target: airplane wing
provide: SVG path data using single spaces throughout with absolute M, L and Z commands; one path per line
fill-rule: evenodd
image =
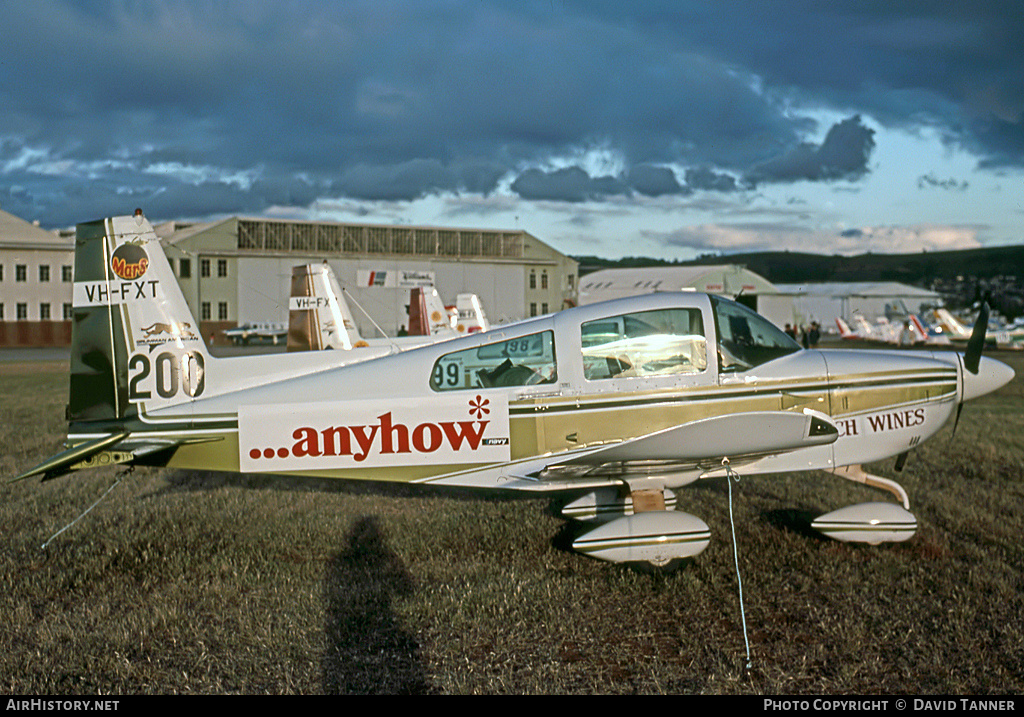
M 504 488 L 532 491 L 549 491 L 597 487 L 617 483 L 629 476 L 693 472 L 695 480 L 700 474 L 721 468 L 725 460 L 734 466 L 811 447 L 832 444 L 840 436 L 836 425 L 824 414 L 808 409 L 801 413 L 782 411 L 751 412 L 718 416 L 694 421 L 624 441 L 510 463 L 501 470 Z M 427 482 L 454 485 L 481 485 L 485 484 L 470 473 L 443 477 Z

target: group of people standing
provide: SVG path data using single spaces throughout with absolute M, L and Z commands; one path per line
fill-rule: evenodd
M 792 338 L 800 343 L 805 348 L 811 348 L 816 347 L 820 340 L 821 335 L 819 322 L 814 321 L 808 326 L 797 326 L 787 323 L 785 327 L 785 332 Z

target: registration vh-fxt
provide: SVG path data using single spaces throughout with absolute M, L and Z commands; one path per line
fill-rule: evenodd
M 938 432 L 970 400 L 996 390 L 1014 377 L 1009 366 L 980 355 L 984 334 L 963 353 L 806 350 L 757 313 L 723 297 L 687 292 L 651 294 L 584 306 L 409 350 L 310 351 L 224 358 L 210 355 L 151 225 L 141 212 L 78 225 L 74 271 L 73 336 L 66 450 L 18 477 L 52 478 L 79 469 L 116 464 L 381 481 L 566 494 L 565 516 L 594 525 L 580 534 L 573 548 L 604 561 L 664 564 L 699 554 L 710 542 L 710 530 L 704 520 L 676 509 L 678 489 L 699 480 L 815 469 L 881 489 L 896 498 L 845 507 L 815 519 L 812 526 L 835 539 L 873 543 L 907 540 L 917 528 L 905 490 L 896 482 L 867 474 L 860 465 L 903 455 Z

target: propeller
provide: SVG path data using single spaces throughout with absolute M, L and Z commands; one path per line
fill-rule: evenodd
M 985 344 L 989 315 L 989 307 L 987 302 L 983 302 L 981 307 L 970 338 L 967 344 L 966 351 L 964 357 L 964 368 L 974 375 L 978 374 L 981 355 Z
M 963 360 L 964 369 L 974 375 L 978 375 L 981 356 L 986 340 L 986 335 L 990 310 L 987 301 L 982 303 L 978 316 L 967 344 Z M 951 439 L 955 436 L 964 401 L 962 399 L 957 406 Z

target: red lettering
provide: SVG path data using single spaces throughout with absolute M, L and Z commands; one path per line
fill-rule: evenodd
M 148 259 L 142 257 L 137 263 L 129 264 L 125 259 L 118 257 L 112 257 L 111 263 L 111 267 L 115 275 L 123 279 L 130 280 L 135 279 L 145 274 L 148 267 Z
M 488 421 L 485 421 L 477 423 L 478 428 L 474 431 L 474 422 L 468 421 L 461 421 L 457 423 L 460 429 L 456 430 L 454 422 L 440 422 L 440 425 L 444 432 L 452 449 L 458 451 L 465 440 L 468 444 L 470 449 L 475 450 L 477 449 L 481 440 Z
M 292 446 L 292 454 L 301 457 L 309 455 L 314 457 L 321 455 L 319 440 L 319 436 L 315 429 L 308 427 L 304 427 L 295 430 L 291 436 L 298 441 Z
M 378 417 L 380 421 L 381 443 L 381 454 L 390 454 L 395 452 L 402 453 L 406 453 L 410 452 L 409 443 L 409 433 L 407 425 L 401 424 L 392 424 L 391 412 L 388 412 Z M 397 449 L 393 444 L 393 439 L 397 440 Z
M 443 437 L 441 429 L 436 424 L 428 423 L 418 425 L 413 431 L 412 438 L 413 445 L 417 451 L 427 453 L 437 450 L 441 445 Z M 429 434 L 430 444 L 425 443 L 427 436 L 424 434 Z
M 362 453 L 352 455 L 356 461 L 363 461 L 368 455 L 380 426 L 380 424 L 369 426 L 350 426 L 349 429 L 355 437 L 360 449 Z M 364 429 L 370 428 L 368 436 Z
M 342 427 L 332 427 L 322 430 L 323 444 L 323 455 L 329 456 L 342 455 L 352 455 L 351 445 L 348 428 Z
M 380 437 L 379 455 L 414 452 L 433 453 L 442 448 L 446 442 L 453 451 L 478 450 L 490 421 L 445 421 L 437 423 L 427 422 L 421 423 L 411 430 L 407 424 L 394 422 L 391 411 L 378 416 L 379 424 L 350 426 L 331 426 L 320 431 L 308 426 L 296 428 L 292 433 L 293 442 L 289 454 L 296 457 L 351 456 L 358 462 L 366 460 L 375 449 L 378 433 Z M 851 427 L 846 427 L 847 432 L 856 433 L 856 423 L 850 420 Z

